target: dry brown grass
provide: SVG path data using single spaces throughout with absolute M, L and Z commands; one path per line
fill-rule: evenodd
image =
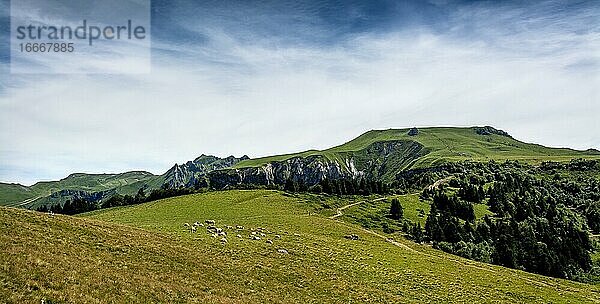
M 0 208 L 0 302 L 19 303 L 39 303 L 41 299 L 73 303 L 194 303 L 365 303 L 596 303 L 600 302 L 600 290 L 595 286 L 560 280 L 467 260 L 400 239 L 398 246 L 355 225 L 308 213 L 307 202 L 275 191 L 225 191 L 179 197 L 140 205 L 97 211 L 80 218 L 46 214 L 10 208 Z M 182 223 L 214 218 L 220 225 L 265 227 L 282 235 L 273 245 L 230 237 L 230 243 L 224 246 L 204 232 L 192 234 L 182 228 Z M 343 236 L 351 233 L 359 235 L 360 241 L 347 240 Z M 289 255 L 277 254 L 277 248 L 287 248 Z
M 1 229 L 0 240 L 0 298 L 9 303 L 38 303 L 43 299 L 55 302 L 103 303 L 116 302 L 142 303 L 155 302 L 182 302 L 243 303 L 257 301 L 256 296 L 235 292 L 236 281 L 226 277 L 218 276 L 220 268 L 227 262 L 219 256 L 198 256 L 194 248 L 172 237 L 121 225 L 104 223 L 99 221 L 57 215 L 51 216 L 24 210 L 0 208 Z M 210 280 L 205 274 L 213 276 Z

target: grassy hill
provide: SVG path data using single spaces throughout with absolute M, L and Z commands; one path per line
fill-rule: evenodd
M 0 183 L 0 205 L 17 205 L 16 202 L 19 202 L 35 197 L 35 191 L 28 187 L 18 184 L 14 184 Z
M 535 144 L 524 143 L 504 134 L 500 131 L 487 127 L 483 128 L 477 127 L 462 128 L 452 127 L 433 127 L 431 128 L 418 128 L 418 135 L 409 135 L 410 129 L 375 130 L 367 132 L 345 144 L 321 151 L 313 150 L 299 153 L 282 155 L 246 160 L 236 164 L 236 168 L 259 166 L 275 161 L 281 161 L 295 157 L 322 156 L 330 160 L 339 160 L 348 155 L 361 155 L 372 145 L 376 143 L 397 141 L 414 142 L 422 145 L 426 153 L 417 155 L 400 169 L 424 168 L 447 162 L 467 160 L 477 161 L 498 160 L 516 160 L 533 163 L 549 160 L 558 161 L 567 161 L 573 158 L 587 158 L 600 159 L 600 152 L 593 150 L 581 151 L 564 148 L 550 148 Z
M 314 212 L 324 206 L 334 208 L 352 202 L 335 201 L 325 197 L 307 196 L 291 196 L 275 191 L 226 191 L 184 196 L 139 205 L 95 211 L 78 218 L 57 215 L 53 216 L 23 210 L 0 207 L 0 258 L 3 269 L 0 273 L 0 297 L 8 302 L 38 302 L 43 299 L 59 302 L 197 302 L 244 303 L 287 302 L 293 303 L 336 302 L 421 302 L 592 303 L 600 302 L 600 289 L 594 286 L 541 276 L 467 260 L 400 239 L 393 243 L 356 225 L 328 218 L 334 211 L 330 209 Z M 243 225 L 245 229 L 237 231 L 227 229 L 229 243 L 224 245 L 201 229 L 192 234 L 181 225 L 213 218 L 219 227 Z M 247 239 L 253 229 L 266 228 L 266 237 L 259 241 Z M 343 237 L 349 234 L 357 234 L 360 240 L 350 240 Z M 265 238 L 273 239 L 273 244 L 266 244 Z M 279 248 L 287 250 L 288 254 L 278 253 Z M 235 238 L 239 232 L 244 239 Z
M 96 174 L 74 173 L 65 178 L 58 181 L 51 181 L 39 182 L 29 187 L 17 184 L 12 184 L 0 183 L 0 205 L 11 206 L 18 206 L 24 203 L 30 203 L 34 200 L 47 196 L 54 192 L 62 190 L 79 190 L 92 192 L 103 191 L 113 189 L 122 189 L 127 192 L 128 186 L 153 179 L 156 176 L 146 171 L 132 171 L 118 174 Z M 134 194 L 139 188 L 135 188 L 135 190 L 131 189 Z
M 342 145 L 321 151 L 313 150 L 298 153 L 251 159 L 229 157 L 224 159 L 204 155 L 191 162 L 179 166 L 175 166 L 162 175 L 157 176 L 147 172 L 137 171 L 115 174 L 91 174 L 75 173 L 59 181 L 40 182 L 28 187 L 16 184 L 0 184 L 0 205 L 34 208 L 38 206 L 58 204 L 72 198 L 68 195 L 60 195 L 55 198 L 47 197 L 52 193 L 63 190 L 75 190 L 93 192 L 106 191 L 110 190 L 120 194 L 135 194 L 142 186 L 157 190 L 165 183 L 174 187 L 189 185 L 191 178 L 215 170 L 224 169 L 233 164 L 233 168 L 255 167 L 296 157 L 305 158 L 313 156 L 319 156 L 339 163 L 342 168 L 349 169 L 346 160 L 352 159 L 357 169 L 363 171 L 373 179 L 393 180 L 399 171 L 417 168 L 425 168 L 448 162 L 467 160 L 477 161 L 498 160 L 517 160 L 529 163 L 537 163 L 548 160 L 559 161 L 567 161 L 574 158 L 600 159 L 600 152 L 594 150 L 580 151 L 563 148 L 550 148 L 535 144 L 523 143 L 498 130 L 488 127 L 457 128 L 453 127 L 418 128 L 418 134 L 410 135 L 409 129 L 395 129 L 370 131 Z M 385 144 L 396 144 L 386 147 Z

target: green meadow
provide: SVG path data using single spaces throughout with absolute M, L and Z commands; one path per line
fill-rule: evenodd
M 295 157 L 321 156 L 331 160 L 343 159 L 344 154 L 362 154 L 371 145 L 378 142 L 399 141 L 416 142 L 422 145 L 428 154 L 416 157 L 412 162 L 400 169 L 425 168 L 448 162 L 462 161 L 466 160 L 475 161 L 483 161 L 494 160 L 498 161 L 511 160 L 516 160 L 528 163 L 537 163 L 548 160 L 557 161 L 568 161 L 574 158 L 600 159 L 600 152 L 591 150 L 587 151 L 581 151 L 565 148 L 550 148 L 535 144 L 525 143 L 509 137 L 496 134 L 482 135 L 477 134 L 475 127 L 462 128 L 454 127 L 434 127 L 430 128 L 420 128 L 417 136 L 409 136 L 409 129 L 371 130 L 344 144 L 325 150 L 310 150 L 305 152 L 251 159 L 240 162 L 234 167 L 239 168 L 251 166 L 260 166 L 275 161 L 281 161 Z
M 492 303 L 600 303 L 600 289 L 594 286 L 542 276 L 468 260 L 407 241 L 397 235 L 393 241 L 382 233 L 365 229 L 348 218 L 362 208 L 370 208 L 368 201 L 346 209 L 341 217 L 331 219 L 337 208 L 361 201 L 357 198 L 324 197 L 313 195 L 290 195 L 282 192 L 262 190 L 242 191 L 237 190 L 188 195 L 138 205 L 101 210 L 75 217 L 46 214 L 5 207 L 0 208 L 1 226 L 0 258 L 2 267 L 0 297 L 10 303 L 39 302 L 43 299 L 53 303 L 68 302 L 122 302 L 135 303 L 164 302 L 231 303 L 329 303 L 368 302 L 391 303 L 454 303 L 459 302 Z M 227 233 L 227 244 L 205 232 L 206 225 L 193 234 L 184 224 L 212 220 Z M 401 200 L 407 217 L 419 221 L 418 209 L 426 208 L 413 194 Z M 374 203 L 373 208 L 384 208 L 384 200 Z M 349 234 L 358 234 L 359 240 L 346 239 Z M 249 239 L 264 233 L 260 240 Z

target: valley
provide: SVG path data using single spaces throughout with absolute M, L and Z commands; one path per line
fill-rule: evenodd
M 75 298 L 85 301 L 170 302 L 216 302 L 221 303 L 310 302 L 403 302 L 409 303 L 436 302 L 569 303 L 600 303 L 599 290 L 595 286 L 542 276 L 468 260 L 396 237 L 389 241 L 354 224 L 329 218 L 337 208 L 353 203 L 351 199 L 344 201 L 325 196 L 293 195 L 271 190 L 235 190 L 190 195 L 131 206 L 101 210 L 75 217 L 46 214 L 4 207 L 0 208 L 2 223 L 0 248 L 2 263 L 0 296 L 9 302 L 70 301 Z M 182 224 L 213 219 L 218 227 L 244 226 L 239 232 L 227 230 L 229 243 L 224 244 L 202 230 L 192 233 Z M 266 235 L 273 240 L 273 244 L 248 239 L 252 230 L 260 227 L 269 231 Z M 352 241 L 343 236 L 354 234 L 360 238 Z M 277 249 L 285 249 L 288 253 L 279 253 Z
M 206 155 L 173 167 L 160 176 L 142 170 L 115 174 L 72 174 L 62 180 L 25 186 L 17 184 L 0 184 L 1 254 L 2 263 L 0 297 L 14 303 L 45 301 L 49 303 L 70 302 L 76 298 L 84 302 L 214 302 L 219 303 L 310 302 L 404 302 L 600 303 L 600 245 L 596 237 L 600 231 L 600 151 L 561 149 L 520 142 L 505 132 L 491 127 L 465 128 L 419 128 L 370 131 L 342 145 L 330 149 L 252 159 L 246 156 L 222 158 Z

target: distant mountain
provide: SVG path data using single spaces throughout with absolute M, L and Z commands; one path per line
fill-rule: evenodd
M 126 187 L 133 184 L 147 182 L 157 177 L 151 173 L 143 171 L 132 171 L 118 174 L 96 174 L 76 173 L 72 174 L 65 178 L 58 181 L 51 181 L 39 182 L 31 186 L 25 186 L 18 184 L 14 184 L 0 183 L 0 205 L 28 207 L 36 205 L 35 202 L 51 196 L 54 193 L 59 193 L 66 190 L 75 191 L 81 196 L 96 196 L 95 192 L 108 192 L 112 191 L 117 192 L 118 188 L 127 191 Z
M 148 190 L 157 189 L 163 187 L 170 188 L 189 187 L 194 186 L 199 181 L 204 182 L 203 178 L 206 173 L 216 170 L 230 167 L 244 160 L 249 160 L 248 155 L 238 158 L 231 156 L 224 158 L 207 155 L 202 155 L 194 160 L 180 165 L 176 164 L 161 176 L 142 171 L 135 171 L 118 174 L 95 174 L 75 173 L 59 181 L 39 182 L 29 187 L 17 184 L 10 184 L 0 183 L 0 205 L 34 208 L 43 205 L 61 204 L 76 197 L 80 197 L 92 202 L 100 201 L 115 194 L 134 195 L 141 187 Z
M 443 127 L 378 130 L 369 131 L 346 143 L 326 150 L 310 150 L 305 152 L 251 159 L 247 156 L 221 158 L 209 155 L 204 155 L 180 165 L 176 164 L 162 175 L 154 175 L 148 172 L 136 171 L 117 174 L 89 174 L 77 173 L 59 181 L 41 182 L 29 187 L 16 184 L 0 184 L 0 205 L 18 206 L 32 208 L 40 205 L 61 203 L 76 196 L 82 197 L 92 201 L 97 201 L 116 194 L 134 194 L 141 188 L 148 190 L 162 188 L 173 188 L 199 186 L 221 189 L 243 185 L 283 185 L 288 179 L 311 186 L 324 179 L 359 178 L 393 181 L 398 173 L 409 170 L 434 167 L 449 162 L 463 161 L 516 160 L 529 163 L 539 163 L 543 161 L 567 161 L 574 158 L 600 159 L 600 151 L 593 149 L 582 151 L 565 148 L 551 148 L 516 140 L 506 132 L 487 126 L 465 128 Z
M 377 130 L 370 131 L 342 145 L 321 151 L 314 150 L 298 153 L 245 160 L 228 169 L 213 171 L 207 175 L 209 184 L 213 187 L 219 189 L 242 184 L 284 184 L 287 179 L 303 183 L 308 186 L 313 185 L 324 179 L 353 178 L 362 177 L 391 182 L 399 172 L 414 169 L 430 168 L 449 162 L 463 161 L 516 160 L 529 163 L 537 163 L 548 160 L 557 161 L 567 161 L 573 158 L 600 158 L 600 153 L 596 150 L 579 151 L 565 148 L 550 148 L 539 145 L 526 143 L 514 139 L 507 132 L 487 126 L 483 127 L 457 128 L 448 127 Z
M 161 184 L 169 188 L 188 187 L 194 186 L 198 182 L 202 182 L 202 178 L 209 172 L 231 167 L 245 160 L 249 160 L 249 157 L 245 155 L 239 158 L 232 156 L 225 158 L 221 158 L 214 156 L 204 154 L 194 160 L 181 165 L 176 164 L 164 174 L 160 176 Z

